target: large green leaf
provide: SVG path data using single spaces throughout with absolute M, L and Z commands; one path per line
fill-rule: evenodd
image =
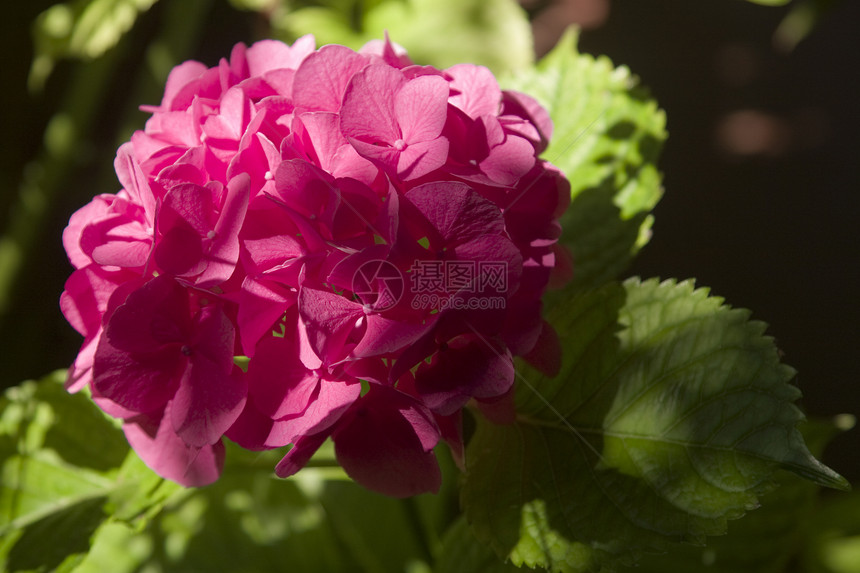
M 635 254 L 648 241 L 652 219 L 649 214 L 661 197 L 661 176 L 655 165 L 665 137 L 665 115 L 639 85 L 639 80 L 624 66 L 616 68 L 608 58 L 579 54 L 576 49 L 576 34 L 571 30 L 566 33 L 555 48 L 531 70 L 510 77 L 503 81 L 505 87 L 522 91 L 537 98 L 549 112 L 554 124 L 552 140 L 543 157 L 559 167 L 571 182 L 572 204 L 562 219 L 564 231 L 562 239 L 573 254 L 575 281 L 579 288 L 597 285 L 618 276 Z
M 691 282 L 629 281 L 573 296 L 564 306 L 555 306 L 549 317 L 559 331 L 565 353 L 561 374 L 552 380 L 529 372 L 519 380 L 517 396 L 518 420 L 503 426 L 480 422 L 467 453 L 468 469 L 461 502 L 478 537 L 515 563 L 573 572 L 611 570 L 617 564 L 633 564 L 642 553 L 664 550 L 671 541 L 703 542 L 706 536 L 725 533 L 727 522 L 758 506 L 758 497 L 770 489 L 772 473 L 780 467 L 829 487 L 847 487 L 846 481 L 810 455 L 796 426 L 803 416 L 793 404 L 800 392 L 789 383 L 794 371 L 779 362 L 778 354 L 762 323 L 749 320 L 749 312 L 729 308 L 702 288 L 695 291 Z
M 62 388 L 65 372 L 56 372 L 37 382 L 30 381 L 9 389 L 0 401 L 0 535 L 0 570 L 19 571 L 73 564 L 76 556 L 89 551 L 91 535 L 112 515 L 133 525 L 150 515 L 171 495 L 181 488 L 154 475 L 130 450 L 121 430 L 105 417 L 85 394 L 70 395 Z
M 293 37 L 309 33 L 314 34 L 319 44 L 340 43 L 356 49 L 371 39 L 381 39 L 386 31 L 393 41 L 407 48 L 412 59 L 417 62 L 444 68 L 458 63 L 467 62 L 485 65 L 497 73 L 526 69 L 533 61 L 533 50 L 530 26 L 523 10 L 514 0 L 389 0 L 375 3 L 356 19 L 352 12 L 334 7 L 315 7 L 303 8 L 284 15 L 274 23 Z
M 797 558 L 810 543 L 811 537 L 834 523 L 830 515 L 825 523 L 815 523 L 820 489 L 816 484 L 788 472 L 778 472 L 776 478 L 779 488 L 762 497 L 762 507 L 739 520 L 729 522 L 727 535 L 709 539 L 706 546 L 681 545 L 662 555 L 647 556 L 634 568 L 628 569 L 629 573 L 686 573 L 707 567 L 708 573 L 783 573 L 788 570 L 788 564 Z M 854 421 L 841 416 L 831 421 L 813 421 L 802 424 L 800 428 L 810 448 L 816 455 L 820 455 L 826 444 L 839 432 L 849 429 Z M 846 502 L 847 494 L 838 494 L 840 506 Z M 854 524 L 860 524 L 860 517 L 851 516 Z

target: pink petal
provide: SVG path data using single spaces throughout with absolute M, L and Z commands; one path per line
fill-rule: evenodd
M 336 381 L 320 379 L 315 392 L 301 415 L 277 421 L 273 425 L 272 431 L 267 441 L 268 446 L 280 446 L 294 441 L 300 436 L 314 434 L 327 430 L 338 421 L 347 409 L 360 397 L 361 385 L 358 381 Z
M 425 404 L 432 410 L 442 415 L 450 415 L 462 407 L 471 398 L 490 398 L 501 396 L 513 386 L 515 373 L 511 354 L 504 345 L 473 335 L 463 335 L 448 342 L 434 357 L 430 364 L 422 363 L 416 373 L 415 386 Z
M 353 75 L 367 65 L 368 58 L 343 46 L 328 44 L 306 58 L 296 72 L 293 87 L 293 100 L 296 106 L 307 110 L 336 112 L 340 110 L 341 104 L 346 87 Z
M 394 113 L 401 132 L 401 137 L 407 145 L 411 145 L 415 143 L 433 140 L 440 136 L 447 117 L 447 103 L 449 91 L 449 83 L 439 76 L 422 76 L 405 83 L 394 98 Z
M 130 143 L 126 143 L 119 148 L 114 163 L 116 173 L 122 185 L 134 202 L 143 207 L 146 217 L 147 224 L 151 225 L 154 220 L 156 200 L 151 187 L 138 162 L 134 155 L 134 146 Z
M 444 136 L 432 140 L 420 142 L 408 145 L 400 154 L 397 160 L 396 173 L 405 181 L 413 180 L 422 177 L 443 166 L 448 158 L 449 142 Z
M 108 337 L 104 335 L 100 337 L 93 364 L 93 388 L 101 395 L 130 411 L 145 413 L 160 410 L 175 393 L 180 375 L 185 365 L 185 360 L 178 348 L 167 347 L 145 353 L 131 353 L 118 349 L 110 344 Z
M 205 357 L 192 354 L 189 364 L 174 397 L 171 418 L 174 431 L 187 445 L 201 447 L 216 443 L 235 421 L 242 411 L 246 400 L 247 384 L 237 366 L 232 376 L 224 373 L 222 365 L 217 364 Z
M 185 289 L 171 277 L 161 276 L 152 279 L 129 295 L 125 302 L 114 311 L 106 327 L 106 335 L 111 345 L 122 351 L 142 353 L 158 351 L 165 345 L 173 345 L 188 344 L 191 336 L 191 329 L 188 298 Z
M 172 430 L 168 408 L 161 419 L 141 418 L 123 425 L 124 432 L 132 448 L 151 469 L 164 478 L 169 479 L 187 487 L 202 487 L 218 480 L 224 464 L 224 447 L 221 441 L 199 448 L 187 445 Z
M 298 353 L 298 342 L 293 328 L 283 336 L 266 336 L 258 343 L 255 354 L 248 366 L 248 381 L 252 398 L 258 410 L 263 414 L 273 419 L 279 419 L 290 416 L 298 416 L 306 410 L 313 394 L 319 388 L 319 377 L 301 363 Z M 292 441 L 288 439 L 284 443 Z
M 275 327 L 276 321 L 283 316 L 288 307 L 294 303 L 297 295 L 281 285 L 270 281 L 256 280 L 251 277 L 245 277 L 241 290 L 237 320 L 243 350 L 246 356 L 251 357 L 255 355 L 255 347 L 260 340 Z
M 296 41 L 291 47 L 277 40 L 262 40 L 255 43 L 247 49 L 245 56 L 247 60 L 249 75 L 254 76 L 259 76 L 276 69 L 296 69 L 299 65 L 314 49 L 314 41 L 312 36 L 304 36 Z
M 362 339 L 353 350 L 353 356 L 360 357 L 382 356 L 394 353 L 414 343 L 432 329 L 434 323 L 409 323 L 394 319 L 390 319 L 378 314 L 373 314 L 366 317 L 367 327 Z
M 471 64 L 458 64 L 445 70 L 453 79 L 451 83 L 452 92 L 460 92 L 451 95 L 449 99 L 450 103 L 462 110 L 471 117 L 475 118 L 485 115 L 498 115 L 500 108 L 502 93 L 494 76 L 490 70 L 484 67 Z
M 410 397 L 386 387 L 374 386 L 355 406 L 348 421 L 338 425 L 333 435 L 337 459 L 349 476 L 361 485 L 371 490 L 393 497 L 406 497 L 427 492 L 437 492 L 441 483 L 441 474 L 432 448 L 439 440 L 439 431 L 429 413 Z
M 196 283 L 200 288 L 209 288 L 224 282 L 232 275 L 238 261 L 240 249 L 238 235 L 244 221 L 249 201 L 250 179 L 247 174 L 239 174 L 228 182 L 226 198 L 218 220 L 213 231 L 214 237 L 208 247 L 208 264 L 202 274 L 197 278 Z
M 231 427 L 225 432 L 225 436 L 243 448 L 254 451 L 266 450 L 272 447 L 265 444 L 273 427 L 273 421 L 270 417 L 263 414 L 256 408 L 254 401 L 249 399 L 245 403 L 244 408 Z
M 165 90 L 160 108 L 154 108 L 155 110 L 159 110 L 181 109 L 190 103 L 190 98 L 187 102 L 179 94 L 191 83 L 199 79 L 202 74 L 207 71 L 208 67 L 199 62 L 189 60 L 173 68 L 169 74 L 166 83 Z M 151 111 L 153 108 L 147 108 L 146 111 Z
M 438 231 L 446 244 L 454 244 L 468 241 L 479 236 L 500 234 L 504 232 L 504 224 L 499 207 L 482 197 L 466 184 L 455 182 L 435 182 L 421 185 L 412 189 L 406 194 L 406 198 L 415 205 Z
M 480 168 L 490 179 L 503 185 L 513 185 L 534 167 L 535 163 L 534 148 L 529 142 L 522 138 L 514 135 L 509 135 L 503 143 L 492 148 L 488 157 L 479 163 Z
M 106 312 L 109 298 L 120 284 L 134 280 L 139 275 L 128 271 L 106 271 L 93 265 L 74 272 L 65 283 L 65 289 L 60 298 L 60 308 L 68 322 L 82 335 L 86 337 L 93 336 L 101 327 L 101 320 Z
M 364 315 L 361 305 L 334 293 L 304 287 L 299 290 L 298 305 L 301 322 L 306 331 L 309 343 L 315 354 L 325 363 L 330 364 L 344 357 L 343 347 L 347 338 L 355 327 L 356 321 Z
M 346 90 L 341 109 L 341 130 L 348 139 L 353 138 L 370 144 L 382 142 L 392 145 L 401 135 L 394 109 L 394 97 L 406 81 L 401 72 L 383 64 L 372 64 L 354 75 Z
M 313 455 L 325 441 L 329 437 L 329 432 L 321 432 L 317 434 L 303 436 L 296 441 L 293 446 L 280 462 L 276 465 L 275 472 L 278 477 L 285 478 L 295 474 L 304 467 Z
M 155 251 L 155 262 L 161 270 L 170 275 L 179 277 L 192 276 L 199 274 L 205 267 L 203 242 L 201 236 L 191 228 L 183 224 L 177 224 L 165 232 L 161 238 Z

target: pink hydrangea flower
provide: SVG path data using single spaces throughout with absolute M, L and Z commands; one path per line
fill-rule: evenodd
M 114 195 L 99 195 L 72 216 L 62 238 L 74 270 L 59 301 L 63 314 L 85 339 L 66 384 L 71 392 L 88 386 L 97 405 L 122 421 L 129 443 L 157 474 L 196 487 L 216 481 L 224 464 L 224 437 L 252 450 L 291 447 L 274 471 L 282 478 L 299 472 L 325 440 L 332 438 L 339 463 L 352 478 L 369 489 L 399 497 L 438 490 L 441 478 L 433 449 L 444 440 L 462 466 L 461 412 L 471 405 L 494 422 L 507 424 L 513 417 L 514 356 L 521 356 L 548 372 L 558 368 L 557 339 L 541 317 L 541 296 L 562 269 L 558 218 L 569 203 L 569 186 L 560 171 L 539 158 L 553 130 L 547 112 L 528 95 L 502 90 L 488 69 L 464 63 L 445 70 L 412 64 L 404 50 L 386 40 L 372 42 L 357 52 L 341 46 L 316 47 L 311 36 L 289 46 L 273 40 L 238 46 L 215 67 L 186 61 L 170 73 L 160 105 L 143 107 L 152 117 L 118 152 L 115 166 L 122 189 Z M 237 356 L 249 358 L 246 371 L 234 365 Z

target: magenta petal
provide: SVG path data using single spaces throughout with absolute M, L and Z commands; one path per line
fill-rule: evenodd
M 108 195 L 100 195 L 95 197 L 87 204 L 71 215 L 69 222 L 62 235 L 62 241 L 69 260 L 76 269 L 80 269 L 88 265 L 92 262 L 91 256 L 82 247 L 81 242 L 84 229 L 94 222 L 110 216 L 111 212 L 110 207 L 115 197 Z
M 452 91 L 459 92 L 449 98 L 451 103 L 473 118 L 477 118 L 486 115 L 498 115 L 501 103 L 502 93 L 495 78 L 490 70 L 485 67 L 471 64 L 459 64 L 445 70 L 453 79 L 451 83 Z
M 192 446 L 201 447 L 217 442 L 238 417 L 243 409 L 246 398 L 247 390 L 245 379 L 237 367 L 232 376 L 224 373 L 222 367 L 202 356 L 193 356 L 174 398 L 171 418 L 175 432 L 186 443 Z
M 412 398 L 387 387 L 374 386 L 356 405 L 348 422 L 338 426 L 333 435 L 337 459 L 349 476 L 366 488 L 393 497 L 407 497 L 427 492 L 437 492 L 441 483 L 441 473 L 432 448 L 438 442 L 439 432 L 431 415 Z
M 93 367 L 93 387 L 102 395 L 126 409 L 136 412 L 150 412 L 163 408 L 165 403 L 171 398 L 176 390 L 178 378 L 184 366 L 184 360 L 178 348 L 166 347 L 162 350 L 145 353 L 130 353 L 116 348 L 110 344 L 107 337 L 103 335 L 100 339 L 94 358 Z
M 299 416 L 275 422 L 267 444 L 271 446 L 278 446 L 295 441 L 297 436 L 319 433 L 329 428 L 340 419 L 344 412 L 360 397 L 361 385 L 358 381 L 333 381 L 321 379 L 318 384 L 314 393 L 304 412 Z
M 203 258 L 204 247 L 200 235 L 190 228 L 184 225 L 177 225 L 168 230 L 162 237 L 155 251 L 155 261 L 159 268 L 169 275 L 181 277 L 197 275 L 206 267 Z
M 405 322 L 387 318 L 378 314 L 373 314 L 366 317 L 367 327 L 361 340 L 353 350 L 353 355 L 357 357 L 364 357 L 379 356 L 393 353 L 414 343 L 427 333 L 433 327 L 434 321 L 426 324 Z
M 473 335 L 463 335 L 450 340 L 434 357 L 430 364 L 422 363 L 416 373 L 415 385 L 425 404 L 433 411 L 443 415 L 451 415 L 460 408 L 471 398 L 492 398 L 502 395 L 510 389 L 514 382 L 515 372 L 511 354 L 504 345 Z
M 123 430 L 131 446 L 148 467 L 164 478 L 169 479 L 187 487 L 201 487 L 212 483 L 218 479 L 224 464 L 224 447 L 221 441 L 199 448 L 187 445 L 173 432 L 168 413 L 169 406 L 162 419 L 141 418 L 123 425 Z
M 535 164 L 534 148 L 526 139 L 513 135 L 508 135 L 504 143 L 492 148 L 488 157 L 480 162 L 480 168 L 490 179 L 503 185 L 514 185 L 522 177 L 530 171 Z
M 448 82 L 438 76 L 423 76 L 407 82 L 399 91 L 394 99 L 394 110 L 401 132 L 401 138 L 408 144 L 432 140 L 439 137 L 445 124 L 447 116 L 447 101 L 449 93 Z
M 161 276 L 149 281 L 128 295 L 124 303 L 115 310 L 106 327 L 107 337 L 112 345 L 121 350 L 142 353 L 156 351 L 168 344 L 184 344 L 189 342 L 191 333 L 188 297 L 184 288 L 171 277 Z
M 250 177 L 246 174 L 240 174 L 230 180 L 227 186 L 226 200 L 212 234 L 214 234 L 208 249 L 208 265 L 196 281 L 197 285 L 202 288 L 208 288 L 224 282 L 232 275 L 238 261 L 240 248 L 238 237 L 248 207 L 250 187 Z
M 307 407 L 313 393 L 318 389 L 319 379 L 317 375 L 302 364 L 299 355 L 298 342 L 295 338 L 295 330 L 293 325 L 282 337 L 266 336 L 257 345 L 256 352 L 248 367 L 248 379 L 252 399 L 260 412 L 274 419 L 300 415 Z
M 149 226 L 153 223 L 156 207 L 156 200 L 148 180 L 142 171 L 139 162 L 134 156 L 133 147 L 129 142 L 119 148 L 114 163 L 115 169 L 119 180 L 134 202 L 143 207 Z
M 322 432 L 317 434 L 308 436 L 303 436 L 295 442 L 293 446 L 280 462 L 276 465 L 275 472 L 278 477 L 285 478 L 295 474 L 304 467 L 313 455 L 325 441 L 329 437 L 329 432 Z
M 174 186 L 164 198 L 158 220 L 159 231 L 163 233 L 167 231 L 175 225 L 184 224 L 187 228 L 201 236 L 205 236 L 208 232 L 213 229 L 216 218 L 216 205 L 213 191 L 208 187 L 187 183 Z
M 293 100 L 296 106 L 304 109 L 336 112 L 340 110 L 342 100 L 346 87 L 353 75 L 367 65 L 369 58 L 340 45 L 326 45 L 305 59 L 296 71 L 293 90 Z
M 67 321 L 82 335 L 86 337 L 94 335 L 101 327 L 101 320 L 107 310 L 108 301 L 111 295 L 121 283 L 132 281 L 138 277 L 135 273 L 124 271 L 109 272 L 93 265 L 74 272 L 65 283 L 65 289 L 60 298 L 60 308 Z
M 100 334 L 99 332 L 92 338 L 87 338 L 82 345 L 73 363 L 68 370 L 64 386 L 69 393 L 75 393 L 90 385 L 92 381 L 92 367 L 94 359 L 94 355 L 98 345 Z
M 463 437 L 463 425 L 462 421 L 463 415 L 462 410 L 458 410 L 453 414 L 449 416 L 442 416 L 438 415 L 434 416 L 436 422 L 440 429 L 442 439 L 448 444 L 455 463 L 462 472 L 466 472 L 465 453 L 465 447 Z
M 484 235 L 499 234 L 504 233 L 504 223 L 499 207 L 481 196 L 466 184 L 455 182 L 434 182 L 420 185 L 410 190 L 406 196 L 425 216 L 441 235 L 446 244 L 459 243 Z
M 542 321 L 542 326 L 539 337 L 533 347 L 528 353 L 523 356 L 525 360 L 541 372 L 551 377 L 558 375 L 562 364 L 562 347 L 557 333 L 553 327 L 547 321 Z
M 241 413 L 230 428 L 225 432 L 225 436 L 243 448 L 255 451 L 271 449 L 266 443 L 272 429 L 273 423 L 271 418 L 261 413 L 256 407 L 252 400 L 247 400 Z
M 186 443 L 196 446 L 211 444 L 218 440 L 240 414 L 247 396 L 247 380 L 233 364 L 234 333 L 232 324 L 220 308 L 212 306 L 202 308 L 196 320 L 196 339 L 192 345 L 183 347 L 182 353 L 188 356 L 188 363 L 173 402 L 172 418 L 176 432 Z
M 346 90 L 340 112 L 341 118 L 341 130 L 348 139 L 353 138 L 369 143 L 383 142 L 391 144 L 402 137 L 395 115 L 394 97 L 406 80 L 401 72 L 384 64 L 372 64 L 354 75 Z
M 247 61 L 250 76 L 258 76 L 273 70 L 288 68 L 295 69 L 308 54 L 312 53 L 314 47 L 313 38 L 306 36 L 299 39 L 291 46 L 279 41 L 269 39 L 258 41 L 248 48 L 245 54 Z
M 419 178 L 443 166 L 448 158 L 449 142 L 444 136 L 435 139 L 411 144 L 399 154 L 397 165 L 397 173 L 406 181 Z
M 354 328 L 358 319 L 364 315 L 361 305 L 334 293 L 305 287 L 299 291 L 298 306 L 301 321 L 305 328 L 309 344 L 319 358 L 325 363 L 332 363 L 343 357 L 343 346 L 347 338 Z
M 296 295 L 283 286 L 269 281 L 255 280 L 251 277 L 246 277 L 242 285 L 237 320 L 242 348 L 246 356 L 252 357 L 255 353 L 255 347 L 260 340 L 273 329 L 277 320 L 283 316 L 286 309 L 296 301 Z

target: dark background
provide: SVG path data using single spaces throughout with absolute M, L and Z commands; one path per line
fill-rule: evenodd
M 654 236 L 628 274 L 695 279 L 734 306 L 753 309 L 753 317 L 767 322 L 787 363 L 799 370 L 797 381 L 804 394 L 802 406 L 811 415 L 860 414 L 860 350 L 859 257 L 860 187 L 860 1 L 835 2 L 810 35 L 790 50 L 774 42 L 774 32 L 792 7 L 772 8 L 731 0 L 567 0 L 569 18 L 583 18 L 590 27 L 581 34 L 580 50 L 605 55 L 639 75 L 667 113 L 669 137 L 661 161 L 666 193 L 655 212 Z M 89 134 L 83 137 L 34 233 L 34 245 L 17 279 L 11 306 L 0 317 L 0 387 L 70 365 L 81 341 L 61 316 L 56 302 L 70 270 L 59 238 L 70 214 L 96 193 L 117 191 L 111 168 L 123 120 L 141 126 L 146 116 L 133 110 L 132 104 L 159 102 L 158 84 L 154 83 L 145 101 L 130 101 L 146 91 L 130 80 L 144 59 L 141 49 L 156 33 L 171 0 L 163 0 L 143 16 L 125 42 L 118 70 Z M 36 1 L 6 6 L 0 28 L 3 79 L 0 94 L 3 142 L 0 157 L 0 235 L 20 216 L 13 209 L 25 172 L 33 176 L 32 161 L 41 154 L 43 130 L 81 64 L 61 63 L 41 94 L 29 94 L 25 85 L 32 54 L 30 27 L 34 17 L 54 2 Z M 189 56 L 213 65 L 238 41 L 252 42 L 263 28 L 257 15 L 235 12 L 225 0 L 202 2 L 206 22 L 189 41 Z M 836 439 L 824 460 L 853 481 L 860 479 L 857 429 Z M 549 45 L 565 17 L 553 17 L 551 27 L 537 27 L 539 47 Z M 529 10 L 538 19 L 560 2 L 529 2 Z

